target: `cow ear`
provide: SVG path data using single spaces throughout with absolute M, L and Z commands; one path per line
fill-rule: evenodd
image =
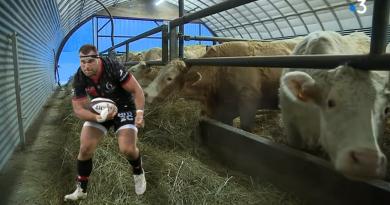
M 190 72 L 186 74 L 185 79 L 185 83 L 188 85 L 195 86 L 196 84 L 202 80 L 202 75 L 198 72 Z
M 137 66 L 139 66 L 139 68 L 144 69 L 148 68 L 147 67 L 146 62 L 144 61 L 140 61 Z
M 204 57 L 217 57 L 218 55 L 218 54 L 217 50 L 215 46 L 212 46 L 212 48 L 211 46 L 203 56 Z
M 319 104 L 321 100 L 320 89 L 316 84 L 314 79 L 309 75 L 307 73 L 298 71 L 293 71 L 295 72 L 290 72 L 284 75 L 281 80 L 281 92 L 283 92 L 292 100 L 296 102 L 307 103 L 313 102 L 314 103 Z
M 176 61 L 172 61 L 179 71 L 183 72 L 187 72 L 189 69 L 186 65 L 184 61 L 180 60 L 174 60 Z

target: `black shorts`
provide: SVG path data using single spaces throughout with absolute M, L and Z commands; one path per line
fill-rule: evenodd
M 135 125 L 135 116 L 136 112 L 133 106 L 125 105 L 118 105 L 118 112 L 116 116 L 115 116 L 113 120 L 106 121 L 102 123 L 93 122 L 89 122 L 89 121 L 84 123 L 84 126 L 91 126 L 99 129 L 105 133 L 110 129 L 110 127 L 114 126 L 114 131 L 116 132 L 121 129 L 125 129 L 127 128 L 134 129 L 137 133 L 138 129 Z

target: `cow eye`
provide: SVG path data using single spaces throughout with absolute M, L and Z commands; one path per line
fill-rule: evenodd
M 335 104 L 334 100 L 328 100 L 328 108 L 332 108 L 335 107 L 336 104 Z
M 171 77 L 167 77 L 167 81 L 172 81 L 172 78 Z
M 387 117 L 390 113 L 390 108 L 388 107 L 387 106 L 384 110 L 384 113 Z

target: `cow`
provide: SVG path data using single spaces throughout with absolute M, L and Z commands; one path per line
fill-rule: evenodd
M 154 47 L 156 48 L 152 48 L 144 52 L 143 53 L 144 58 L 142 59 L 145 61 L 157 60 L 161 60 L 162 58 L 162 49 L 158 47 Z
M 162 66 L 147 66 L 142 60 L 140 63 L 130 68 L 129 70 L 135 77 L 139 82 L 141 86 L 142 87 L 146 87 L 156 77 L 161 67 Z M 198 58 L 200 57 L 206 53 L 206 47 L 202 45 L 194 45 L 190 46 L 185 46 L 184 49 L 184 57 L 187 58 Z M 155 60 L 161 60 L 161 56 L 162 52 L 161 48 L 153 48 L 145 53 L 144 57 L 145 55 L 144 61 Z
M 137 52 L 130 52 L 130 51 L 127 53 L 128 61 L 139 61 L 143 60 L 144 56 L 143 58 L 143 53 Z M 124 54 L 122 55 L 117 57 L 118 61 L 124 63 L 126 60 L 126 55 Z
M 173 60 L 163 69 L 161 69 L 158 75 L 144 91 L 146 97 L 146 101 L 150 103 L 157 99 L 161 99 L 176 91 L 181 91 L 180 95 L 185 98 L 200 101 L 202 105 L 202 114 L 213 118 L 230 125 L 235 117 L 240 116 L 241 120 L 241 128 L 248 131 L 252 130 L 254 123 L 254 116 L 258 108 L 271 109 L 278 109 L 278 94 L 279 80 L 281 73 L 281 69 L 275 68 L 237 67 L 221 66 L 223 67 L 203 66 L 194 66 L 190 68 L 186 66 L 184 62 L 180 60 Z M 292 51 L 293 45 L 289 44 L 297 44 L 292 40 L 287 41 L 263 42 L 229 42 L 211 47 L 202 57 L 255 56 L 284 55 L 289 55 Z
M 355 69 L 345 64 L 329 70 L 309 69 L 296 69 L 288 68 L 284 70 L 280 82 L 280 90 L 279 95 L 282 121 L 285 128 L 288 143 L 295 147 L 309 149 L 320 147 L 327 153 L 335 169 L 350 179 L 359 180 L 377 179 L 385 177 L 387 159 L 380 149 L 377 141 L 384 133 L 385 118 L 390 113 L 389 102 L 389 72 L 382 72 L 368 71 Z M 332 31 L 317 31 L 308 35 L 295 47 L 293 55 L 319 54 L 365 54 L 369 52 L 370 39 L 364 33 L 356 33 L 344 36 Z
M 386 48 L 386 53 L 390 53 L 390 43 L 389 43 Z

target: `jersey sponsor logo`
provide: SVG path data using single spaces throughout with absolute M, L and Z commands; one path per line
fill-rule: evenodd
M 109 82 L 107 82 L 105 86 L 107 90 L 111 90 L 115 87 Z
M 115 86 L 109 82 L 106 82 L 105 87 L 105 93 L 110 94 L 108 93 L 113 93 L 116 87 L 117 86 Z

